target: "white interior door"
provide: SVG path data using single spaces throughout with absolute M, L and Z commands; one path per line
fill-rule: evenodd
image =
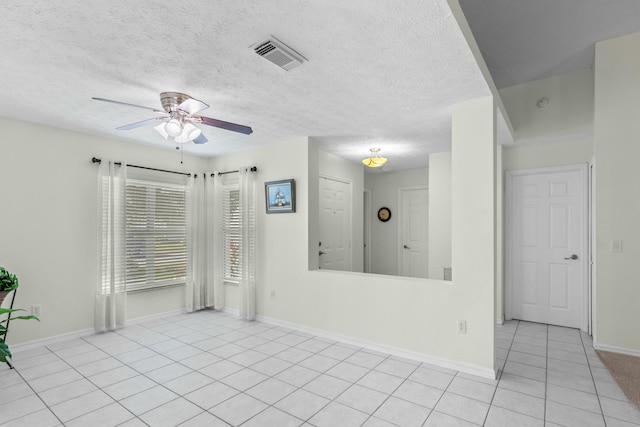
M 586 329 L 587 308 L 586 304 L 587 274 L 587 173 L 586 164 L 576 166 L 509 172 L 507 178 L 507 294 L 505 312 L 507 319 L 511 318 L 556 325 Z
M 350 248 L 351 222 L 349 210 L 350 190 L 350 184 L 320 176 L 319 182 L 320 188 L 320 226 L 319 265 L 321 269 L 340 270 L 350 271 L 351 267 L 350 262 Z
M 422 278 L 427 278 L 428 270 L 428 190 L 425 188 L 417 189 L 404 189 L 400 191 L 400 241 L 399 274 L 403 276 Z

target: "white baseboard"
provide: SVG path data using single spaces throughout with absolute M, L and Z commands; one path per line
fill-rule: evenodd
M 269 324 L 280 326 L 317 336 L 365 348 L 372 350 L 426 363 L 482 377 L 492 379 L 496 379 L 496 373 L 494 369 L 487 368 L 463 362 L 429 356 L 424 354 L 408 350 L 376 343 L 347 336 L 320 329 L 316 329 L 285 321 L 264 316 L 258 315 L 255 320 Z
M 235 309 L 226 307 L 223 308 L 218 311 L 222 311 L 224 313 L 230 314 L 236 316 L 240 316 L 240 314 L 239 309 Z
M 610 352 L 623 354 L 633 356 L 640 357 L 640 350 L 629 349 L 620 347 L 603 344 L 599 344 L 594 343 L 594 349 L 599 350 Z
M 10 345 L 12 352 L 18 352 L 28 350 L 42 346 L 46 346 L 63 341 L 90 336 L 95 334 L 95 329 L 92 328 L 85 329 L 66 333 L 44 338 Z
M 59 342 L 77 338 L 81 338 L 93 335 L 96 333 L 94 327 L 57 335 L 16 344 L 12 344 L 11 347 L 12 352 L 18 352 L 32 349 L 37 347 L 50 345 Z M 127 320 L 126 325 L 133 325 L 143 323 L 154 320 L 162 319 L 167 317 L 186 313 L 185 309 L 172 310 L 172 311 L 154 314 L 133 319 Z
M 125 321 L 127 325 L 132 325 L 144 323 L 155 320 L 160 320 L 169 317 L 182 314 L 187 314 L 185 307 L 180 309 L 172 310 L 167 312 L 159 313 L 154 314 L 140 317 Z
M 256 320 L 269 324 L 280 326 L 337 341 L 373 350 L 454 370 L 486 378 L 495 379 L 496 375 L 495 370 L 468 363 L 436 357 L 400 348 L 385 345 L 335 333 L 273 318 L 258 315 Z M 94 327 L 81 330 L 17 344 L 11 346 L 12 350 L 17 352 L 76 338 L 81 338 L 95 334 Z M 167 312 L 150 315 L 128 320 L 127 325 L 133 325 L 186 313 L 184 308 Z M 619 349 L 611 346 L 602 346 L 604 350 L 640 356 L 640 352 L 632 350 Z M 233 315 L 239 316 L 239 309 L 225 308 L 219 311 Z

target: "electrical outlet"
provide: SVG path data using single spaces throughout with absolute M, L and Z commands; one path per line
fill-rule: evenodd
M 466 334 L 467 330 L 466 325 L 466 321 L 464 320 L 458 320 L 457 323 L 457 332 L 461 334 Z
M 617 253 L 621 253 L 622 251 L 622 240 L 611 240 L 610 244 L 610 248 L 611 252 Z
M 276 292 L 275 290 L 271 290 L 270 293 L 270 298 L 272 299 L 276 299 Z
M 41 305 L 32 305 L 31 308 L 31 314 L 35 316 L 41 316 Z

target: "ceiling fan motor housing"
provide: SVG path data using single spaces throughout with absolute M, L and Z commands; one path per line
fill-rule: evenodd
M 167 113 L 178 111 L 177 107 L 185 101 L 192 98 L 190 96 L 183 93 L 175 92 L 162 92 L 160 95 L 161 102 L 164 109 Z

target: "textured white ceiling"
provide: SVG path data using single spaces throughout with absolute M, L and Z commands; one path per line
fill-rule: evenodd
M 593 67 L 595 42 L 634 32 L 640 31 L 640 0 L 459 0 L 463 11 L 497 87 L 502 88 Z
M 450 149 L 450 106 L 457 102 L 491 94 L 445 0 L 403 0 L 390 2 L 381 0 L 277 0 L 156 1 L 94 0 L 62 2 L 8 0 L 2 2 L 2 36 L 0 40 L 0 92 L 3 96 L 0 115 L 70 129 L 175 149 L 150 127 L 118 132 L 115 127 L 153 117 L 150 111 L 94 101 L 90 97 L 101 97 L 160 109 L 159 92 L 182 91 L 211 105 L 202 115 L 251 126 L 255 132 L 248 136 L 201 125 L 210 143 L 202 145 L 185 144 L 185 151 L 196 155 L 215 156 L 302 136 L 318 138 L 322 149 L 358 161 L 375 145 L 390 159 L 384 170 L 399 170 L 425 166 L 428 153 Z M 286 72 L 256 54 L 248 47 L 272 34 L 309 59 L 302 66 Z

